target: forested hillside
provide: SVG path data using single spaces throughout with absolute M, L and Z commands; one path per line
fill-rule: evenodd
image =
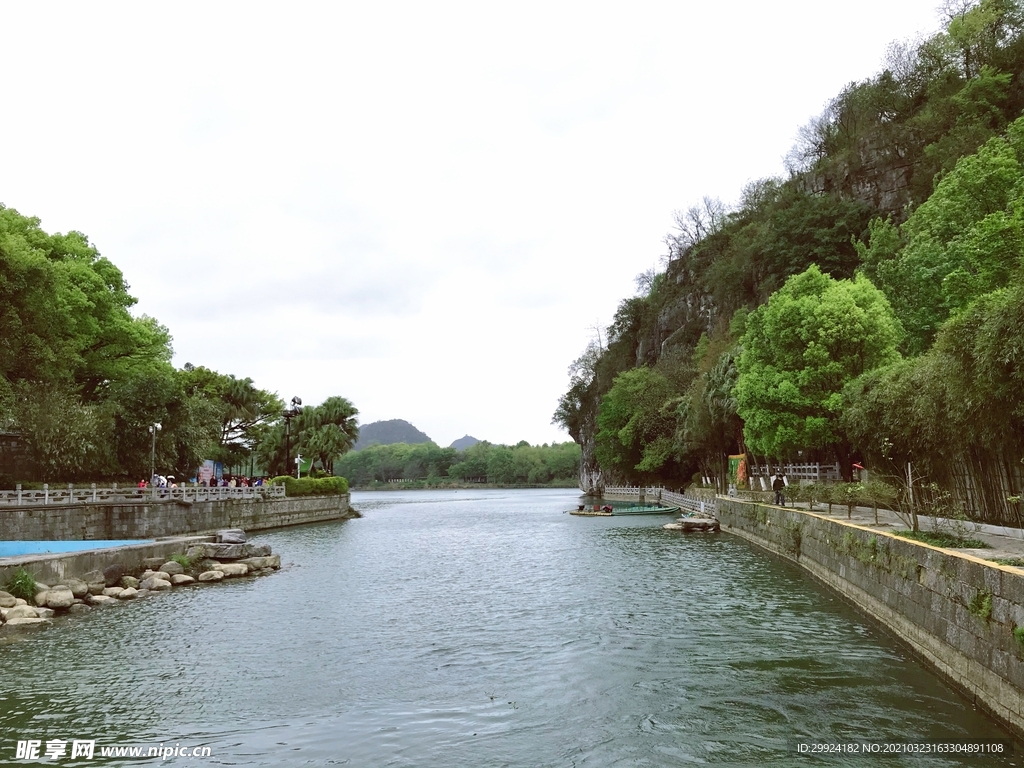
M 360 450 L 375 444 L 385 445 L 397 443 L 405 443 L 412 444 L 429 442 L 431 438 L 406 420 L 398 419 L 378 421 L 363 425 L 360 429 L 359 438 L 352 450 Z
M 966 510 L 992 518 L 1014 519 L 1021 484 L 1022 430 L 1021 318 L 1024 188 L 1024 10 L 1020 0 L 948 4 L 945 29 L 929 39 L 890 47 L 882 73 L 843 88 L 820 117 L 803 127 L 787 161 L 789 176 L 749 183 L 732 208 L 709 198 L 678 215 L 661 271 L 638 276 L 637 294 L 622 301 L 604 338 L 595 339 L 570 368 L 570 385 L 553 418 L 582 446 L 581 485 L 596 491 L 607 481 L 641 481 L 685 485 L 695 475 L 724 475 L 725 455 L 741 452 L 771 460 L 837 460 L 845 475 L 858 458 L 893 476 L 910 460 L 925 481 L 955 496 Z

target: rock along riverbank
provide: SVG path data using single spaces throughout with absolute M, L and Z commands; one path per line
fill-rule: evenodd
M 62 616 L 89 612 L 97 608 L 147 597 L 153 594 L 178 588 L 211 584 L 224 580 L 270 574 L 281 568 L 280 556 L 273 554 L 269 546 L 247 543 L 242 531 L 222 531 L 217 538 L 227 539 L 220 542 L 195 544 L 169 558 L 147 558 L 140 569 L 129 572 L 116 561 L 116 554 L 112 553 L 112 562 L 105 567 L 52 585 L 36 582 L 31 599 L 0 590 L 0 637 L 21 628 L 45 625 Z

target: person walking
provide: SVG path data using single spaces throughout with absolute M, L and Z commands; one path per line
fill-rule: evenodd
M 773 480 L 772 487 L 775 493 L 775 504 L 779 506 L 785 506 L 785 500 L 784 493 L 786 486 L 783 473 L 779 470 L 777 470 Z

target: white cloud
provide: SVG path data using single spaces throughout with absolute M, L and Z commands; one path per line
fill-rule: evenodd
M 407 418 L 444 445 L 465 433 L 500 442 L 565 440 L 548 422 L 566 382 L 565 369 L 585 344 L 595 319 L 606 323 L 638 274 L 656 263 L 673 213 L 709 194 L 733 201 L 747 180 L 778 173 L 797 129 L 848 81 L 875 73 L 888 41 L 934 27 L 933 0 L 893 3 L 869 0 L 854 8 L 792 0 L 781 3 L 516 3 L 326 3 L 26 4 L 4 8 L 8 34 L 0 55 L 6 78 L 0 201 L 41 219 L 49 231 L 83 230 L 124 272 L 143 311 L 167 324 L 175 338 L 176 359 L 254 378 L 259 385 L 313 402 L 338 393 L 353 399 L 365 419 Z

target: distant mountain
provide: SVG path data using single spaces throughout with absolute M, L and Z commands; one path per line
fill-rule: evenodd
M 412 444 L 430 442 L 429 436 L 419 430 L 410 423 L 401 419 L 378 421 L 360 427 L 359 438 L 352 450 L 359 450 L 374 444 L 387 445 L 397 443 L 407 443 Z
M 466 434 L 465 436 L 454 441 L 449 447 L 455 448 L 457 450 L 462 451 L 482 441 Z

